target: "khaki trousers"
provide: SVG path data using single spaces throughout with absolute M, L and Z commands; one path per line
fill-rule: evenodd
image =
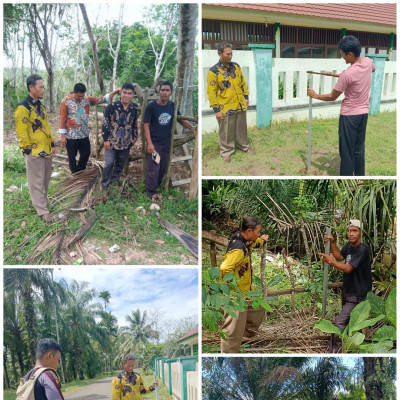
M 247 130 L 246 111 L 242 111 L 237 113 L 229 115 L 225 115 L 222 120 L 218 120 L 219 128 L 219 137 L 220 155 L 223 157 L 227 157 L 234 153 L 235 149 L 235 141 L 238 148 L 244 151 L 248 151 L 249 147 L 247 136 Z
M 222 328 L 227 330 L 228 341 L 221 339 L 221 353 L 238 353 L 241 347 L 241 343 L 244 336 L 250 337 L 254 335 L 264 319 L 265 315 L 265 309 L 261 308 L 261 306 L 257 311 L 250 304 L 244 312 L 236 312 L 237 318 L 234 318 L 225 312 L 225 321 Z
M 27 173 L 28 185 L 32 202 L 39 216 L 49 213 L 48 206 L 48 200 L 47 193 L 52 171 L 52 158 L 35 157 L 30 154 L 28 155 L 24 155 Z

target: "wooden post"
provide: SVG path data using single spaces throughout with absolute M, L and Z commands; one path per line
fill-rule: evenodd
M 170 155 L 167 172 L 165 177 L 164 188 L 165 186 L 165 191 L 168 192 L 169 188 L 169 184 L 171 172 L 171 167 L 174 148 L 174 133 L 176 128 L 178 107 L 176 103 L 175 102 L 174 109 L 174 116 L 173 123 L 171 131 L 171 142 Z M 178 96 L 178 90 L 182 90 L 179 88 L 177 88 L 175 98 L 179 97 Z
M 96 146 L 95 158 L 98 159 L 101 151 L 99 143 L 99 128 L 97 111 L 98 109 L 97 105 L 95 105 L 95 115 L 96 129 L 96 133 L 95 148 Z
M 196 134 L 195 143 L 193 151 L 192 167 L 191 174 L 191 179 L 189 189 L 189 200 L 193 200 L 197 195 L 198 191 L 198 130 L 196 126 Z
M 328 283 L 328 278 L 329 266 L 325 261 L 324 264 L 324 271 L 323 288 L 322 309 L 322 318 L 326 317 L 325 316 L 326 306 L 327 295 Z M 325 254 L 330 254 L 330 241 L 328 240 L 329 241 L 325 243 Z M 331 235 L 331 228 L 327 226 L 325 233 L 326 237 Z
M 215 242 L 211 241 L 210 242 L 210 256 L 211 266 L 215 268 L 216 266 L 217 268 L 216 248 L 216 246 Z
M 267 242 L 264 242 L 262 249 L 260 264 L 260 273 L 262 293 L 263 300 L 267 300 L 267 288 L 265 278 L 266 255 L 267 243 Z
M 141 122 L 140 126 L 141 130 L 142 148 L 142 167 L 143 165 L 142 174 L 142 178 L 144 179 L 146 175 L 146 142 L 144 130 L 144 123 L 143 121 L 145 112 L 147 105 L 149 93 L 149 88 L 146 87 L 144 92 L 142 105 L 141 112 Z

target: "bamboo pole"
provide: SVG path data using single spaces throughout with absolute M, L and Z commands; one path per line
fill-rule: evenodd
M 328 278 L 329 266 L 325 261 L 324 264 L 324 269 L 323 288 L 322 309 L 322 318 L 326 317 L 325 316 L 326 306 L 327 295 L 328 283 Z M 328 240 L 325 244 L 325 254 L 330 254 L 330 240 Z M 325 231 L 325 236 L 330 236 L 331 234 L 331 228 L 327 227 Z
M 308 152 L 307 167 L 307 171 L 310 172 L 311 168 L 311 145 L 312 125 L 312 98 L 313 97 L 309 96 L 309 115 L 308 136 Z M 309 76 L 309 88 L 312 89 L 313 85 L 313 76 L 311 73 Z

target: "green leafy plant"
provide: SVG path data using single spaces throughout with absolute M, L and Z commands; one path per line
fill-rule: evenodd
M 313 327 L 327 333 L 337 334 L 342 340 L 342 352 L 382 353 L 393 351 L 394 343 L 396 339 L 396 289 L 393 289 L 385 301 L 380 298 L 370 291 L 366 300 L 360 303 L 351 311 L 349 325 L 342 331 L 332 324 L 332 322 L 327 320 L 321 320 Z M 382 320 L 394 325 L 385 325 L 381 327 L 374 333 L 371 343 L 364 343 L 365 336 L 360 330 L 374 325 Z M 373 318 L 369 319 L 371 313 L 373 314 Z
M 218 324 L 223 318 L 223 311 L 235 318 L 237 318 L 236 312 L 244 312 L 249 300 L 255 310 L 261 307 L 272 313 L 272 310 L 268 303 L 262 298 L 262 294 L 259 290 L 246 292 L 242 293 L 237 285 L 238 277 L 234 274 L 226 274 L 221 281 L 219 278 L 220 272 L 218 268 L 212 268 L 203 272 L 202 291 L 202 321 L 205 328 L 212 333 L 217 332 L 226 341 L 226 332 L 219 328 Z

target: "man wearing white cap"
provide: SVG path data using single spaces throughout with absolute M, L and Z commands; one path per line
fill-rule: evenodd
M 342 330 L 344 330 L 348 323 L 350 318 L 350 313 L 357 304 L 365 300 L 368 292 L 372 290 L 371 262 L 370 253 L 368 246 L 361 242 L 361 237 L 362 225 L 360 220 L 353 219 L 348 222 L 347 229 L 347 237 L 349 241 L 340 252 L 333 236 L 324 236 L 325 241 L 330 241 L 331 245 L 331 254 L 327 255 L 322 253 L 319 254 L 322 259 L 330 265 L 343 272 L 342 309 L 340 313 L 335 319 L 335 326 Z M 329 347 L 329 353 L 337 353 L 340 349 L 340 339 L 338 335 L 332 334 Z M 346 263 L 342 263 L 343 259 Z

